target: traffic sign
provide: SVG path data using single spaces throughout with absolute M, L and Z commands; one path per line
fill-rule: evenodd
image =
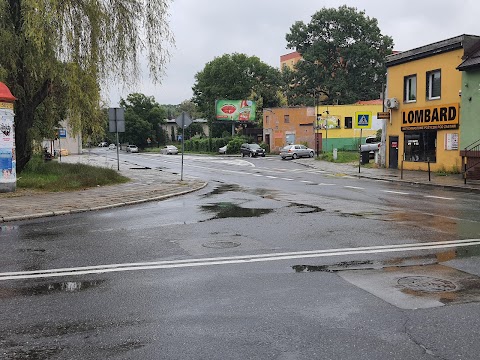
M 357 129 L 370 129 L 372 124 L 372 113 L 370 112 L 356 112 L 355 120 L 354 125 L 353 127 Z
M 377 119 L 381 119 L 388 120 L 390 119 L 390 112 L 377 112 Z
M 183 112 L 182 113 L 182 114 L 177 117 L 175 121 L 179 127 L 184 128 L 188 127 L 193 121 L 187 113 Z

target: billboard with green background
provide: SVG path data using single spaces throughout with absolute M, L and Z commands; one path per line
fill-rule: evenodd
M 247 100 L 216 100 L 216 120 L 237 121 L 254 121 L 255 119 L 256 105 L 255 101 Z

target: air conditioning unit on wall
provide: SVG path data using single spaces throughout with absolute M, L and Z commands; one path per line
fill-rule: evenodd
M 385 100 L 385 104 L 386 108 L 391 109 L 398 109 L 399 105 L 398 99 L 396 98 L 388 98 Z

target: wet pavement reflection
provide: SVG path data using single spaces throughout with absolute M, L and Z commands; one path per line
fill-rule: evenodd
M 0 299 L 13 298 L 19 296 L 33 296 L 46 295 L 60 293 L 75 293 L 99 286 L 105 282 L 105 280 L 97 280 L 93 281 L 71 281 L 50 283 L 42 284 L 26 287 L 9 288 L 5 287 L 0 287 Z
M 371 260 L 349 261 L 326 265 L 295 265 L 291 267 L 296 273 L 318 271 L 336 273 L 345 280 L 402 309 L 430 308 L 450 304 L 457 304 L 473 302 L 480 302 L 480 277 L 442 264 L 446 261 L 480 255 L 480 245 L 471 247 L 455 249 L 427 255 L 396 258 L 385 260 Z

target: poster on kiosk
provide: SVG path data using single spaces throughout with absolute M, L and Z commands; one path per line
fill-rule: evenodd
M 11 192 L 16 190 L 16 163 L 15 144 L 14 121 L 13 102 L 15 99 L 12 95 L 7 87 L 2 83 L 0 83 L 0 192 Z

